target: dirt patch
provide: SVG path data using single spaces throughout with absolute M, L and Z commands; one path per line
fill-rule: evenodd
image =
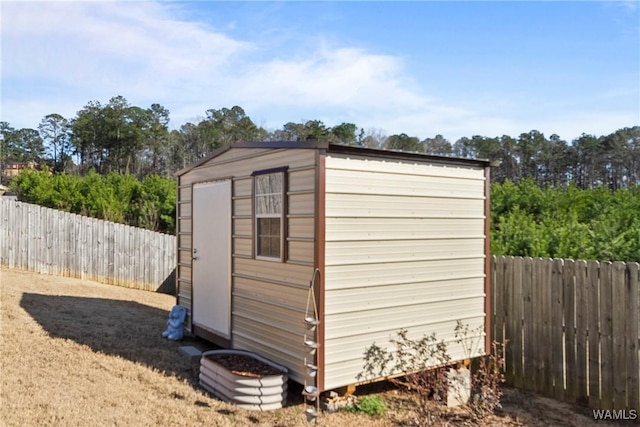
M 258 378 L 263 376 L 278 375 L 282 374 L 281 371 L 260 361 L 248 356 L 239 354 L 218 354 L 203 356 L 207 359 L 217 363 L 235 375 Z
M 628 421 L 622 421 L 610 422 L 594 419 L 592 409 L 576 405 L 572 405 L 524 391 L 509 387 L 505 387 L 503 397 L 501 401 L 502 407 L 496 414 L 506 416 L 518 421 L 521 425 L 538 427 L 553 426 L 579 427 L 586 426 L 605 426 L 638 425 Z
M 250 412 L 221 402 L 198 386 L 199 363 L 181 355 L 178 349 L 180 345 L 193 345 L 204 351 L 214 348 L 199 340 L 169 341 L 161 336 L 175 298 L 167 295 L 106 285 L 88 281 L 9 270 L 0 270 L 0 402 L 0 426 L 75 426 L 80 425 L 115 426 L 308 426 L 298 384 L 290 383 L 287 408 L 270 412 Z M 591 411 L 507 388 L 502 411 L 489 419 L 479 422 L 463 409 L 450 410 L 433 404 L 433 425 L 532 426 L 605 426 L 610 424 L 592 421 Z M 382 415 L 370 416 L 360 413 L 323 413 L 318 421 L 318 426 L 395 426 L 412 425 L 415 413 L 415 402 L 412 396 L 385 383 L 357 388 L 357 395 L 380 394 L 389 409 Z

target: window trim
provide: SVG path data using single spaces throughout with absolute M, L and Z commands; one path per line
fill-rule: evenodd
M 252 215 L 253 259 L 262 260 L 273 262 L 285 262 L 286 258 L 286 232 L 287 196 L 287 192 L 288 166 L 283 167 L 252 171 Z M 257 194 L 256 177 L 259 176 L 273 174 L 279 174 L 282 176 L 282 181 L 281 204 L 282 208 L 280 214 L 265 214 L 258 216 L 256 205 Z M 258 245 L 259 241 L 258 230 L 258 218 L 280 218 L 280 257 L 274 257 L 258 254 Z

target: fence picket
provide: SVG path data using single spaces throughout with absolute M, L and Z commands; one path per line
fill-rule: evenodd
M 7 255 L 2 261 L 3 265 L 8 265 L 10 269 L 15 267 L 15 246 L 17 243 L 13 235 L 15 231 L 15 227 L 10 227 L 10 224 L 16 224 L 15 215 L 16 210 L 10 208 L 8 204 L 2 203 L 3 211 L 2 220 L 3 218 L 3 226 L 6 238 L 1 242 L 2 246 L 2 252 Z
M 512 307 L 513 309 L 513 277 L 519 273 L 519 263 L 516 262 L 511 263 L 511 268 L 504 273 L 503 296 L 504 308 L 503 306 L 504 316 L 504 329 L 506 337 L 511 337 L 515 334 Z M 513 382 L 514 378 L 515 358 L 516 349 L 514 347 L 514 342 L 510 338 L 506 344 L 505 353 L 506 372 L 505 373 L 507 381 Z
M 587 287 L 587 263 L 584 261 L 575 261 L 575 299 L 576 321 L 576 354 L 575 358 L 576 362 L 576 366 L 575 377 L 571 379 L 574 383 L 572 387 L 575 393 L 573 397 L 576 402 L 587 405 L 588 401 L 588 342 L 587 338 L 588 324 L 588 314 L 589 305 Z M 569 381 L 569 377 L 567 377 L 567 382 Z
M 32 245 L 32 240 L 25 230 L 29 230 L 30 205 L 24 205 L 20 212 L 21 214 L 20 218 L 21 226 L 17 234 L 18 234 L 17 238 L 20 243 L 21 241 L 20 250 L 20 255 L 18 265 L 23 266 L 29 266 L 29 250 Z
M 126 256 L 125 254 L 127 269 L 126 268 L 127 282 L 127 286 L 129 286 L 129 281 L 131 281 L 131 278 L 135 277 L 135 260 L 134 255 L 135 241 L 133 235 L 133 228 L 128 228 L 126 235 Z
M 492 326 L 492 337 L 496 342 L 503 343 L 504 337 L 504 313 L 505 305 L 503 300 L 504 296 L 504 292 L 503 287 L 505 282 L 504 279 L 504 269 L 506 265 L 506 257 L 502 256 L 494 257 L 494 261 L 492 264 L 493 269 L 492 276 L 492 309 L 493 321 L 491 322 Z
M 614 409 L 627 409 L 627 400 L 626 379 L 627 365 L 627 361 L 625 347 L 625 327 L 626 317 L 625 308 L 626 272 L 626 265 L 621 262 L 614 262 L 612 268 L 612 298 L 610 315 L 611 317 L 611 335 L 612 362 L 611 367 L 613 403 L 610 407 Z
M 547 345 L 544 339 L 544 334 L 542 322 L 543 316 L 543 305 L 542 284 L 544 277 L 543 265 L 540 258 L 532 260 L 534 264 L 532 286 L 533 306 L 533 316 L 531 320 L 533 327 L 532 329 L 534 338 L 531 342 L 533 356 L 532 361 L 534 371 L 534 391 L 544 393 L 544 387 L 545 373 L 543 367 L 543 347 Z
M 601 262 L 600 287 L 600 350 L 601 354 L 600 367 L 601 374 L 600 383 L 601 381 L 600 403 L 602 409 L 612 409 L 614 397 L 613 390 L 614 365 L 613 354 L 613 342 L 612 338 L 613 332 L 612 327 L 613 293 L 612 278 L 613 280 L 613 269 L 611 261 Z
M 558 399 L 564 399 L 565 390 L 564 373 L 566 372 L 565 361 L 565 355 L 574 354 L 573 348 L 569 349 L 573 344 L 573 339 L 564 341 L 563 330 L 567 336 L 573 337 L 574 332 L 573 309 L 573 290 L 572 286 L 565 287 L 564 277 L 563 276 L 564 263 L 562 259 L 551 260 L 552 273 L 550 311 L 550 324 L 551 344 L 550 348 L 549 369 L 552 379 L 550 382 L 553 392 L 553 396 Z
M 61 219 L 61 211 L 55 211 L 53 216 L 54 224 L 54 243 L 57 247 L 53 254 L 54 256 L 54 274 L 64 276 L 64 269 L 62 261 L 68 252 L 69 239 L 64 239 L 64 225 Z
M 593 408 L 600 408 L 600 345 L 599 304 L 600 304 L 599 295 L 599 264 L 596 260 L 588 262 L 587 281 L 588 279 L 589 305 L 588 315 L 589 317 L 589 327 L 588 331 L 589 347 L 589 406 Z
M 43 265 L 41 267 L 41 272 L 44 274 L 52 274 L 52 263 L 53 241 L 53 226 L 52 215 L 40 214 L 40 218 L 42 218 L 42 224 L 44 235 L 45 240 L 45 244 L 42 248 L 42 259 L 44 259 Z
M 538 259 L 542 265 L 543 273 L 543 280 L 538 282 L 542 304 L 541 316 L 542 314 L 542 322 L 543 342 L 541 346 L 541 357 L 543 378 L 542 391 L 545 395 L 553 396 L 553 373 L 551 367 L 551 354 L 554 350 L 553 343 L 551 337 L 551 316 L 552 294 L 552 288 L 554 287 L 553 268 L 552 260 L 546 259 Z
M 31 226 L 36 227 L 36 224 L 30 224 L 30 221 L 33 215 L 32 212 L 35 207 L 27 206 L 26 213 L 26 228 L 21 230 L 22 237 L 27 243 L 26 248 L 23 252 L 25 256 L 27 268 L 33 271 L 37 271 L 33 259 L 36 254 L 36 248 L 38 248 L 37 243 L 33 241 L 37 238 L 35 232 L 32 237 L 28 232 Z
M 512 303 L 511 307 L 512 319 L 511 318 L 513 332 L 511 336 L 512 344 L 514 350 L 512 358 L 513 364 L 514 385 L 521 386 L 523 373 L 522 338 L 522 307 L 523 303 L 522 282 L 522 259 L 518 258 L 514 260 L 514 264 L 517 268 L 513 269 L 508 277 L 512 284 Z
M 91 265 L 91 261 L 93 258 L 93 251 L 95 251 L 95 245 L 93 241 L 93 228 L 92 226 L 94 222 L 94 218 L 83 217 L 83 221 L 84 243 L 82 250 L 83 254 L 83 269 L 84 277 L 82 278 L 91 279 L 93 276 L 93 266 Z
M 534 356 L 535 344 L 533 343 L 534 335 L 534 324 L 533 320 L 534 312 L 533 305 L 534 307 L 533 279 L 533 260 L 530 258 L 525 258 L 521 260 L 523 264 L 522 279 L 523 305 L 523 318 L 527 320 L 523 324 L 524 333 L 523 354 L 524 363 L 523 366 L 523 387 L 531 390 L 535 390 L 535 361 Z M 512 337 L 505 337 L 509 339 Z
M 157 262 L 159 254 L 159 240 L 157 234 L 150 235 L 151 239 L 150 255 L 149 264 L 151 276 L 150 277 L 150 282 L 157 283 L 158 281 L 158 264 Z
M 627 314 L 626 319 L 625 328 L 627 364 L 627 382 L 626 380 L 628 403 L 628 409 L 640 408 L 640 354 L 638 346 L 640 342 L 639 327 L 640 320 L 639 316 L 640 306 L 640 299 L 639 284 L 640 280 L 639 263 L 628 263 L 627 267 L 628 275 L 628 279 L 625 298 L 626 304 L 625 310 Z

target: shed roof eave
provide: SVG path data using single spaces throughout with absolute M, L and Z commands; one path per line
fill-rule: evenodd
M 197 167 L 211 159 L 216 157 L 221 154 L 229 150 L 231 148 L 230 144 L 225 146 L 221 147 L 208 154 L 203 158 L 180 170 L 175 173 L 174 176 L 179 177 L 183 175 L 193 169 Z
M 271 149 L 280 149 L 284 148 L 297 149 L 326 149 L 329 153 L 344 154 L 349 154 L 381 158 L 411 160 L 471 166 L 487 167 L 491 164 L 488 160 L 441 156 L 414 152 L 407 152 L 390 150 L 386 150 L 329 143 L 325 141 L 249 141 L 245 142 L 238 142 L 227 145 L 217 149 L 201 159 L 187 167 L 176 172 L 174 176 L 179 177 L 199 166 L 233 148 L 250 149 L 260 148 Z
M 338 153 L 366 156 L 381 158 L 426 161 L 430 162 L 472 166 L 486 167 L 490 164 L 489 160 L 436 155 L 414 152 L 409 152 L 394 150 L 379 149 L 353 146 L 338 144 L 330 144 L 328 151 Z
M 196 162 L 176 172 L 174 176 L 179 177 L 199 166 L 233 148 L 252 149 L 258 148 L 273 149 L 291 148 L 296 149 L 325 149 L 330 145 L 326 142 L 322 141 L 306 141 L 302 142 L 298 141 L 248 141 L 244 142 L 238 142 L 226 145 L 215 150 Z

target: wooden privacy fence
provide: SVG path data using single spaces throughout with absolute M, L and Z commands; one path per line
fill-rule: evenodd
M 506 340 L 505 353 L 507 382 L 514 386 L 530 390 L 561 400 L 586 404 L 593 408 L 623 410 L 640 409 L 639 354 L 639 263 L 580 261 L 556 259 L 537 259 L 513 257 L 493 257 L 492 269 L 493 338 L 499 342 Z
M 26 270 L 41 273 L 87 279 L 109 284 L 175 294 L 174 272 L 176 261 L 176 240 L 173 236 L 51 209 L 35 205 L 0 198 L 0 264 L 6 267 Z

